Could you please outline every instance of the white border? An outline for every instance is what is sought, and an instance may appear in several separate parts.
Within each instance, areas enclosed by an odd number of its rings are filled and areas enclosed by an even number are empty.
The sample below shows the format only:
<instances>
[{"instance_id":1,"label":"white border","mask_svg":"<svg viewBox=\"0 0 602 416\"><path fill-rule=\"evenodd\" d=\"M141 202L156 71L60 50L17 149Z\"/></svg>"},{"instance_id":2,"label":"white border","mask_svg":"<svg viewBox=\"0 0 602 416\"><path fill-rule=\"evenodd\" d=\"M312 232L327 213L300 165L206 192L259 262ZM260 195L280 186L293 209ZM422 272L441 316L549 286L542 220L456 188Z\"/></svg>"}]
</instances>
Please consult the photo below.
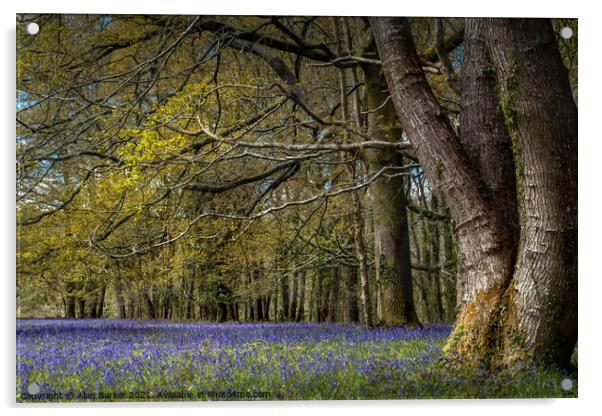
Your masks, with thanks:
<instances>
[{"instance_id":1,"label":"white border","mask_svg":"<svg viewBox=\"0 0 602 416\"><path fill-rule=\"evenodd\" d=\"M4 226L0 251L2 258L2 300L3 326L1 391L3 407L11 407L9 414L20 411L14 405L15 309L15 175L14 171L15 133L15 14L31 12L64 13L224 14L353 15L458 16L480 16L579 17L579 108L579 221L580 225L579 240L579 331L581 335L579 342L579 399L552 400L436 401L389 401L230 403L188 403L160 405L119 404L120 410L133 415L162 415L179 406L178 414L228 414L234 411L250 415L287 414L307 416L307 412L324 414L343 411L346 415L365 415L374 407L380 413L396 414L481 415L504 415L527 412L564 415L593 413L599 393L601 368L597 357L601 342L599 298L602 294L602 278L600 262L596 261L600 256L602 230L600 224L602 201L599 182L602 151L598 124L602 81L600 51L602 16L595 12L594 2L563 1L529 2L522 0L501 0L495 4L462 0L394 1L370 0L361 2L312 0L294 2L255 0L240 1L168 0L99 0L95 3L69 0L39 0L15 1L5 0L0 3L2 24L1 83L5 98L1 101L2 143L0 177ZM111 405L95 403L83 409L83 405L19 406L27 413L37 410L49 415L68 415L72 414L105 415Z\"/></svg>"}]
</instances>

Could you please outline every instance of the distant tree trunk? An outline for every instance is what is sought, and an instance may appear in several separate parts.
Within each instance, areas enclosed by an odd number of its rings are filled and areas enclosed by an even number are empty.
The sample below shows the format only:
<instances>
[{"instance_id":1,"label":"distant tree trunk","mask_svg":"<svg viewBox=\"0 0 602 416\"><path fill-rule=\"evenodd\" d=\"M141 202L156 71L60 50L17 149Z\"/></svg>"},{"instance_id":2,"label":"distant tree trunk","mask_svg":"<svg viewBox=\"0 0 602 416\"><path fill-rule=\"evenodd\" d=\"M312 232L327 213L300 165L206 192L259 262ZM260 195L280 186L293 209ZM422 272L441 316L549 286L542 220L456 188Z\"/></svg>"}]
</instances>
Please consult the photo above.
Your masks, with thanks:
<instances>
[{"instance_id":1,"label":"distant tree trunk","mask_svg":"<svg viewBox=\"0 0 602 416\"><path fill-rule=\"evenodd\" d=\"M77 300L79 311L78 319L84 319L86 318L85 307L85 299L82 297L78 297Z\"/></svg>"},{"instance_id":2,"label":"distant tree trunk","mask_svg":"<svg viewBox=\"0 0 602 416\"><path fill-rule=\"evenodd\" d=\"M340 266L336 266L332 267L332 272L331 279L329 279L329 283L327 293L325 297L326 305L325 303L326 322L335 322L336 320L337 309L338 301L338 289L340 278Z\"/></svg>"},{"instance_id":3,"label":"distant tree trunk","mask_svg":"<svg viewBox=\"0 0 602 416\"><path fill-rule=\"evenodd\" d=\"M453 225L451 220L446 220L443 225L443 244L445 260L444 275L443 284L445 296L445 322L451 323L455 320L457 303L456 280L457 271L456 260L456 253L453 232Z\"/></svg>"},{"instance_id":4,"label":"distant tree trunk","mask_svg":"<svg viewBox=\"0 0 602 416\"><path fill-rule=\"evenodd\" d=\"M238 304L235 302L230 305L231 309L231 319L234 321L239 321L238 310Z\"/></svg>"},{"instance_id":5,"label":"distant tree trunk","mask_svg":"<svg viewBox=\"0 0 602 416\"><path fill-rule=\"evenodd\" d=\"M127 307L128 317L130 319L134 319L136 318L136 314L135 299L133 294L131 292L129 295L128 309Z\"/></svg>"},{"instance_id":6,"label":"distant tree trunk","mask_svg":"<svg viewBox=\"0 0 602 416\"><path fill-rule=\"evenodd\" d=\"M65 317L69 319L75 319L76 315L76 297L73 292L75 290L75 286L72 282L68 282L65 286L65 290L67 294L66 297L66 306Z\"/></svg>"},{"instance_id":7,"label":"distant tree trunk","mask_svg":"<svg viewBox=\"0 0 602 416\"><path fill-rule=\"evenodd\" d=\"M115 282L115 293L118 309L118 313L119 319L127 319L126 310L126 306L124 297L123 292L123 284L120 276L118 276Z\"/></svg>"},{"instance_id":8,"label":"distant tree trunk","mask_svg":"<svg viewBox=\"0 0 602 416\"><path fill-rule=\"evenodd\" d=\"M365 226L363 216L361 199L359 193L356 191L350 193L351 199L351 221L353 228L353 235L354 243L357 259L359 266L361 298L364 318L364 325L368 327L372 325L372 311L369 284L369 276L366 243L364 238L365 232ZM339 74L340 106L341 117L343 124L347 124L349 114L348 101L348 93L345 69L340 69ZM335 35L337 54L343 55L344 46L336 16L332 18ZM361 130L358 95L354 93L354 105L356 126ZM356 176L355 167L353 163L346 163L345 169L350 180L355 180ZM351 142L351 138L348 130L345 130L343 134L346 142ZM352 81L357 79L356 72L352 72ZM350 45L350 40L347 40L346 45L349 54ZM347 27L346 26L346 37L351 38Z\"/></svg>"},{"instance_id":9,"label":"distant tree trunk","mask_svg":"<svg viewBox=\"0 0 602 416\"><path fill-rule=\"evenodd\" d=\"M317 314L315 304L316 306L316 293L319 276L319 269L313 269L309 275L307 279L309 280L309 290L307 293L309 298L307 303L308 305L307 311L308 313L308 322L317 322Z\"/></svg>"},{"instance_id":10,"label":"distant tree trunk","mask_svg":"<svg viewBox=\"0 0 602 416\"><path fill-rule=\"evenodd\" d=\"M421 264L424 268L421 273L421 294L422 308L425 315L425 319L429 322L433 322L434 314L432 298L433 287L432 273L430 268L433 263L432 252L433 244L429 220L423 217L420 222L421 244Z\"/></svg>"},{"instance_id":11,"label":"distant tree trunk","mask_svg":"<svg viewBox=\"0 0 602 416\"><path fill-rule=\"evenodd\" d=\"M193 319L193 307L194 285L194 276L188 279L187 284L187 285L185 305L186 312L185 313L185 319L189 320Z\"/></svg>"},{"instance_id":12,"label":"distant tree trunk","mask_svg":"<svg viewBox=\"0 0 602 416\"><path fill-rule=\"evenodd\" d=\"M328 300L329 290L331 278L329 275L326 275L326 271L320 282L320 292L318 312L319 320L320 322L324 322L327 320L328 310ZM332 274L332 271L328 272Z\"/></svg>"},{"instance_id":13,"label":"distant tree trunk","mask_svg":"<svg viewBox=\"0 0 602 416\"><path fill-rule=\"evenodd\" d=\"M95 304L95 317L99 319L103 317L104 306L106 290L106 284L104 281L100 286L97 297L97 301Z\"/></svg>"},{"instance_id":14,"label":"distant tree trunk","mask_svg":"<svg viewBox=\"0 0 602 416\"><path fill-rule=\"evenodd\" d=\"M284 321L287 319L288 315L289 296L288 293L288 274L281 274L279 277L279 289L280 301L278 317L278 321Z\"/></svg>"},{"instance_id":15,"label":"distant tree trunk","mask_svg":"<svg viewBox=\"0 0 602 416\"><path fill-rule=\"evenodd\" d=\"M298 290L297 289L298 294L297 307L295 321L300 322L304 321L305 309L304 311L305 297L306 274L305 270L301 270L298 275L298 282L297 286Z\"/></svg>"},{"instance_id":16,"label":"distant tree trunk","mask_svg":"<svg viewBox=\"0 0 602 416\"><path fill-rule=\"evenodd\" d=\"M66 318L71 319L75 319L76 315L76 304L75 297L71 295L67 297L66 302Z\"/></svg>"},{"instance_id":17,"label":"distant tree trunk","mask_svg":"<svg viewBox=\"0 0 602 416\"><path fill-rule=\"evenodd\" d=\"M441 322L444 320L443 297L443 293L440 270L442 261L441 254L441 245L440 226L439 221L433 220L429 225L432 246L431 247L431 262L430 266L432 270L431 278L433 283L434 313L432 322ZM439 203L437 197L433 194L431 197L431 210L437 214L439 210Z\"/></svg>"},{"instance_id":18,"label":"distant tree trunk","mask_svg":"<svg viewBox=\"0 0 602 416\"><path fill-rule=\"evenodd\" d=\"M511 365L519 360L562 366L568 365L577 337L577 260L577 112L568 81L567 71L561 60L550 21L543 19L467 19L465 53L463 72L475 68L479 83L465 82L462 89L461 139L457 136L438 104L425 78L407 20L402 18L370 18L394 105L429 179L441 192L455 222L461 268L458 278L459 317L446 347L447 354L459 356L474 364L484 360L492 367ZM516 192L508 192L508 179L503 173L513 171L515 166L518 178ZM520 207L520 241L517 246L517 227L510 219L516 216L517 200ZM501 125L498 104L505 114ZM508 131L512 141L512 148L508 148Z\"/></svg>"},{"instance_id":19,"label":"distant tree trunk","mask_svg":"<svg viewBox=\"0 0 602 416\"><path fill-rule=\"evenodd\" d=\"M271 305L271 295L267 294L269 295L264 295L264 319L269 321L270 319L270 317L269 313Z\"/></svg>"},{"instance_id":20,"label":"distant tree trunk","mask_svg":"<svg viewBox=\"0 0 602 416\"><path fill-rule=\"evenodd\" d=\"M144 303L146 310L147 317L152 320L156 319L155 305L151 296L147 291L148 290L143 290L142 295Z\"/></svg>"},{"instance_id":21,"label":"distant tree trunk","mask_svg":"<svg viewBox=\"0 0 602 416\"><path fill-rule=\"evenodd\" d=\"M163 295L161 303L160 301L161 307L161 312L160 316L165 320L169 319L170 309L171 311L170 301L169 296L165 295Z\"/></svg>"},{"instance_id":22,"label":"distant tree trunk","mask_svg":"<svg viewBox=\"0 0 602 416\"><path fill-rule=\"evenodd\" d=\"M313 309L314 321L320 322L324 319L321 315L321 306L322 292L324 276L324 268L318 269L315 277L316 279L314 283L314 304Z\"/></svg>"},{"instance_id":23,"label":"distant tree trunk","mask_svg":"<svg viewBox=\"0 0 602 416\"><path fill-rule=\"evenodd\" d=\"M287 321L295 321L295 314L297 303L297 292L296 294L297 286L297 272L290 272L289 286L288 301L288 306Z\"/></svg>"},{"instance_id":24,"label":"distant tree trunk","mask_svg":"<svg viewBox=\"0 0 602 416\"><path fill-rule=\"evenodd\" d=\"M357 269L353 268L354 267L343 265L341 271L341 276L342 304L341 320L344 322L357 322L359 319L358 313L357 292Z\"/></svg>"}]
</instances>

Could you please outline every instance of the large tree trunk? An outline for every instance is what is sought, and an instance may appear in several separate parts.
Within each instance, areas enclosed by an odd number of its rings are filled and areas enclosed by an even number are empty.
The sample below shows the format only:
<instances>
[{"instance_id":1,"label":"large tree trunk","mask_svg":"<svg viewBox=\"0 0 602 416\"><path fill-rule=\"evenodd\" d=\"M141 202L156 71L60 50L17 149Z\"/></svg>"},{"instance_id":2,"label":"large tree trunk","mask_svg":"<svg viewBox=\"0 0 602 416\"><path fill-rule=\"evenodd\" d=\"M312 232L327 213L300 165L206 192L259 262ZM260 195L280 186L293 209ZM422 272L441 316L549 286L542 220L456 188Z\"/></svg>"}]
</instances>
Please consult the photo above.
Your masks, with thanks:
<instances>
[{"instance_id":1,"label":"large tree trunk","mask_svg":"<svg viewBox=\"0 0 602 416\"><path fill-rule=\"evenodd\" d=\"M372 18L371 22L394 105L429 179L441 192L455 221L460 265L458 281L458 300L460 312L446 351L475 363L484 360L493 366L507 365L519 360L566 365L576 340L576 109L570 93L567 76L558 53L550 22L536 19L512 20L490 20L484 32L480 22L469 19L464 69L466 80L463 91L462 140L458 138L437 102L422 71L407 20L402 18ZM506 117L502 121L497 111L496 90L487 51L482 40L488 38L491 43L492 60L506 98L501 105ZM520 242L517 256L516 195L522 207ZM518 192L511 192L511 172L515 164L519 169ZM504 121L514 141L514 164L511 157Z\"/></svg>"},{"instance_id":2,"label":"large tree trunk","mask_svg":"<svg viewBox=\"0 0 602 416\"><path fill-rule=\"evenodd\" d=\"M378 250L375 254L378 266L378 318L380 323L387 326L404 324L409 325L418 324L418 318L415 310L410 255L410 246L406 205L404 176L390 176L371 183L372 201L374 213L375 236ZM370 137L386 141L401 141L401 131L393 105L388 99L386 85L381 69L373 65L366 65L364 70L369 112L368 123ZM393 169L403 166L403 158L399 153L381 149L374 149L363 152L371 171L377 172L384 168L391 168L390 175L401 173Z\"/></svg>"},{"instance_id":3,"label":"large tree trunk","mask_svg":"<svg viewBox=\"0 0 602 416\"><path fill-rule=\"evenodd\" d=\"M417 54L407 19L401 18L372 18L371 22L392 100L399 118L407 132L416 155L423 165L427 176L444 197L456 226L458 253L463 266L459 296L459 302L466 302L480 294L479 300L475 304L479 308L469 321L458 324L463 331L480 332L472 344L483 350L488 346L491 335L480 329L489 327L513 269L513 251L507 225L496 213L495 205L480 192L486 186L478 175L473 170L449 121L442 111L424 75L421 62Z\"/></svg>"},{"instance_id":4,"label":"large tree trunk","mask_svg":"<svg viewBox=\"0 0 602 416\"><path fill-rule=\"evenodd\" d=\"M563 365L568 364L577 339L577 109L572 95L567 72L559 54L555 34L548 19L504 19L495 21L487 20L488 37L502 92L502 106L514 143L518 177L518 196L520 200L521 224L519 248L516 269L509 291L513 302L510 306L506 324L510 340L516 342L521 349L504 348L506 362L517 359L523 350L539 362Z\"/></svg>"}]
</instances>

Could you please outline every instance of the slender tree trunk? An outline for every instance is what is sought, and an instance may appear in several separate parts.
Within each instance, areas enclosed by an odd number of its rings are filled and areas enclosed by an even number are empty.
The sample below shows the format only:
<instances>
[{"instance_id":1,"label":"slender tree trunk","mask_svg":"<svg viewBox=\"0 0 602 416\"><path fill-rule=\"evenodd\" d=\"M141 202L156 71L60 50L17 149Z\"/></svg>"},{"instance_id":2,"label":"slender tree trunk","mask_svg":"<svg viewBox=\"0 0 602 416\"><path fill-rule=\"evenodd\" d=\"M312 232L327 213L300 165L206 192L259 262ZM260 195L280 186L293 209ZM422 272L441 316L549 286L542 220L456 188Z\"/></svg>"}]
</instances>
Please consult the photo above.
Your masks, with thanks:
<instances>
[{"instance_id":1,"label":"slender tree trunk","mask_svg":"<svg viewBox=\"0 0 602 416\"><path fill-rule=\"evenodd\" d=\"M282 274L279 278L279 291L280 297L279 320L284 321L287 319L288 313L289 298L288 291L288 274Z\"/></svg>"},{"instance_id":2,"label":"slender tree trunk","mask_svg":"<svg viewBox=\"0 0 602 416\"><path fill-rule=\"evenodd\" d=\"M365 227L363 218L361 197L357 192L351 192L353 236L356 254L359 266L361 293L361 300L365 326L372 326L372 310L369 287L369 277L366 244L364 239L365 231ZM341 101L341 115L343 124L347 123L349 111L348 110L348 101L347 84L345 70L339 70L339 85ZM343 50L343 46L337 18L332 18L337 47L337 53L342 56ZM345 166L348 178L354 181L356 177L354 165L348 162ZM356 125L361 128L360 116L359 111L356 115ZM344 133L346 143L351 141L348 129ZM358 110L357 99L355 109ZM357 97L356 93L353 97ZM355 79L355 72L353 76Z\"/></svg>"},{"instance_id":3,"label":"slender tree trunk","mask_svg":"<svg viewBox=\"0 0 602 416\"><path fill-rule=\"evenodd\" d=\"M344 264L341 269L341 279L340 286L342 294L341 322L355 322L358 320L357 313L357 299L356 292L357 294L356 283L357 277L353 268Z\"/></svg>"},{"instance_id":4,"label":"slender tree trunk","mask_svg":"<svg viewBox=\"0 0 602 416\"><path fill-rule=\"evenodd\" d=\"M96 318L102 318L103 316L104 307L106 290L106 283L103 282L99 290L96 304L95 305L96 309L95 314Z\"/></svg>"},{"instance_id":5,"label":"slender tree trunk","mask_svg":"<svg viewBox=\"0 0 602 416\"><path fill-rule=\"evenodd\" d=\"M295 313L297 304L297 292L296 294L297 286L297 272L291 272L290 275L289 285L288 302L287 321L294 321L295 317Z\"/></svg>"},{"instance_id":6,"label":"slender tree trunk","mask_svg":"<svg viewBox=\"0 0 602 416\"><path fill-rule=\"evenodd\" d=\"M65 286L65 290L67 294L66 297L66 318L71 319L75 319L76 315L76 296L74 295L75 285L71 282L67 282Z\"/></svg>"},{"instance_id":7,"label":"slender tree trunk","mask_svg":"<svg viewBox=\"0 0 602 416\"><path fill-rule=\"evenodd\" d=\"M128 302L128 306L127 311L128 315L128 319L135 319L135 301L134 296L131 292L129 295Z\"/></svg>"},{"instance_id":8,"label":"slender tree trunk","mask_svg":"<svg viewBox=\"0 0 602 416\"><path fill-rule=\"evenodd\" d=\"M444 274L443 284L445 296L445 322L451 323L455 320L457 309L457 296L456 286L457 268L456 253L453 230L453 225L451 220L446 220L443 225L443 244L445 260L445 266L443 269L443 276Z\"/></svg>"},{"instance_id":9,"label":"slender tree trunk","mask_svg":"<svg viewBox=\"0 0 602 416\"><path fill-rule=\"evenodd\" d=\"M298 276L298 286L297 284L298 292L298 297L296 314L295 321L300 322L304 321L305 309L304 307L305 303L305 292L306 278L306 274L305 270L300 270Z\"/></svg>"},{"instance_id":10,"label":"slender tree trunk","mask_svg":"<svg viewBox=\"0 0 602 416\"><path fill-rule=\"evenodd\" d=\"M431 237L431 241L432 245L431 250L431 263L430 265L433 269L431 276L433 283L433 287L434 291L433 295L434 299L434 322L442 322L444 319L443 296L443 292L440 269L442 264L441 251L441 245L440 226L439 221L432 221L429 225L429 230ZM431 210L434 212L438 212L438 200L436 196L432 194L431 199Z\"/></svg>"},{"instance_id":11,"label":"slender tree trunk","mask_svg":"<svg viewBox=\"0 0 602 416\"><path fill-rule=\"evenodd\" d=\"M115 295L117 303L119 319L127 319L126 310L126 305L124 296L123 291L123 284L119 273L115 282Z\"/></svg>"},{"instance_id":12,"label":"slender tree trunk","mask_svg":"<svg viewBox=\"0 0 602 416\"><path fill-rule=\"evenodd\" d=\"M84 319L86 318L85 305L85 299L81 296L77 298L78 312L78 318L80 319Z\"/></svg>"},{"instance_id":13,"label":"slender tree trunk","mask_svg":"<svg viewBox=\"0 0 602 416\"><path fill-rule=\"evenodd\" d=\"M142 295L148 319L156 319L155 305L151 296L148 292L147 290L143 290Z\"/></svg>"},{"instance_id":14,"label":"slender tree trunk","mask_svg":"<svg viewBox=\"0 0 602 416\"><path fill-rule=\"evenodd\" d=\"M421 284L422 288L421 292L422 306L426 320L431 323L434 321L433 304L432 299L433 285L432 276L430 268L433 262L432 255L432 237L430 233L430 227L429 220L423 217L420 222L422 265L426 267L421 273Z\"/></svg>"},{"instance_id":15,"label":"slender tree trunk","mask_svg":"<svg viewBox=\"0 0 602 416\"><path fill-rule=\"evenodd\" d=\"M193 319L193 306L194 284L194 274L188 281L187 289L186 293L185 308L186 308L185 319L189 320Z\"/></svg>"}]
</instances>

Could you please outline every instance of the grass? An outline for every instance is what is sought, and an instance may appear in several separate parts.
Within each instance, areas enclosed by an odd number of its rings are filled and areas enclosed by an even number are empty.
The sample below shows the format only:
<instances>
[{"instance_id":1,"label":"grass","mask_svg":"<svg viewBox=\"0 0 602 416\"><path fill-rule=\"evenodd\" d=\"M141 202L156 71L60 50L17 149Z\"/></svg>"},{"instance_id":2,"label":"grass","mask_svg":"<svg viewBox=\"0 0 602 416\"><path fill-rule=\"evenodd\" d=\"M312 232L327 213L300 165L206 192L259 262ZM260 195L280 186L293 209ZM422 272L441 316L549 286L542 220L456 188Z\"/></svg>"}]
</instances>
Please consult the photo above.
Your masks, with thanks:
<instances>
[{"instance_id":1,"label":"grass","mask_svg":"<svg viewBox=\"0 0 602 416\"><path fill-rule=\"evenodd\" d=\"M570 376L560 371L525 369L517 373L489 373L482 368L460 370L446 365L439 353L451 328L442 325L412 330L402 328L365 330L358 325L280 324L211 324L121 321L29 321L17 321L17 400L22 402L43 401L251 400L380 399L577 397L577 385L573 375L573 388L567 391L561 389L561 381Z\"/></svg>"}]
</instances>

